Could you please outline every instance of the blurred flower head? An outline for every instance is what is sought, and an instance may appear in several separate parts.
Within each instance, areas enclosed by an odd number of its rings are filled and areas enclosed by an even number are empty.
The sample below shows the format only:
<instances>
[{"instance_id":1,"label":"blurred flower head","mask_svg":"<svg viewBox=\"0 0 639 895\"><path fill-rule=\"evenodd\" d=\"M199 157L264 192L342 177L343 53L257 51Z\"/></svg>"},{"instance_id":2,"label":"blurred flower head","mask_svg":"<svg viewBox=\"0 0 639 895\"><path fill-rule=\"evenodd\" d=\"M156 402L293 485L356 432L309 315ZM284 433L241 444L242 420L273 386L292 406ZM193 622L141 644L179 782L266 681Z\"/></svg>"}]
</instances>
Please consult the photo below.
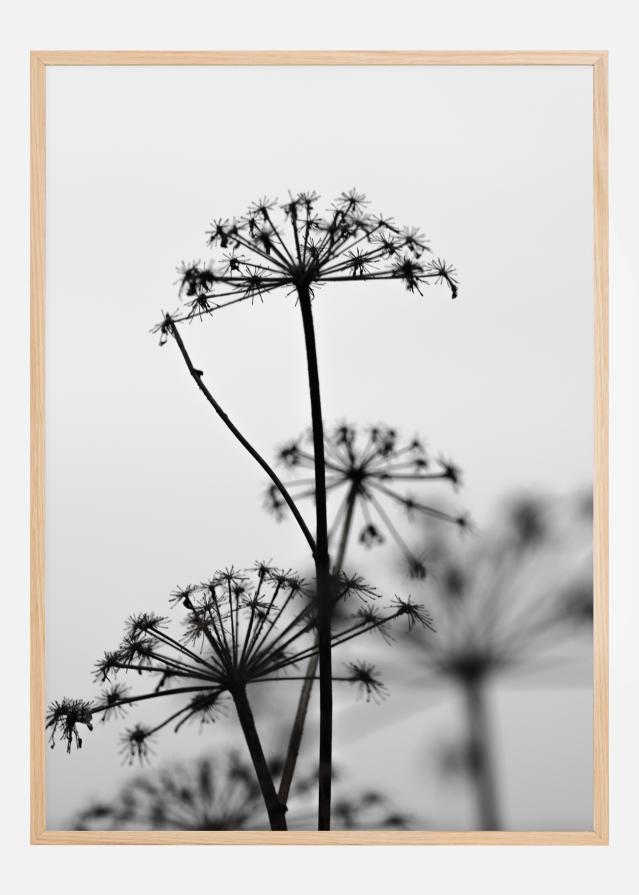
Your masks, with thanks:
<instances>
[{"instance_id":1,"label":"blurred flower head","mask_svg":"<svg viewBox=\"0 0 639 895\"><path fill-rule=\"evenodd\" d=\"M572 500L549 500L527 496L509 501L499 521L472 544L453 543L439 531L430 530L426 535L433 561L431 582L432 610L437 620L437 637L426 631L417 643L423 663L433 675L463 683L477 682L497 673L535 668L547 670L567 659L566 645L592 617L592 531L589 523Z\"/></svg>"},{"instance_id":2,"label":"blurred flower head","mask_svg":"<svg viewBox=\"0 0 639 895\"><path fill-rule=\"evenodd\" d=\"M147 829L196 831L249 830L266 829L268 823L261 794L252 767L234 750L219 750L215 758L204 756L187 763L182 761L145 770L124 783L113 798L94 800L74 817L73 829L81 830L143 830ZM339 784L339 774L334 774L337 781L337 796L334 802L334 827L345 829L367 829L406 828L409 822L408 816L398 811L384 794L377 790L350 791ZM291 829L307 829L314 819L314 798L317 782L316 773L299 778L292 806L286 815ZM271 762L271 772L275 775L278 771L277 762Z\"/></svg>"},{"instance_id":3,"label":"blurred flower head","mask_svg":"<svg viewBox=\"0 0 639 895\"><path fill-rule=\"evenodd\" d=\"M93 802L76 817L75 827L81 829L132 829L233 830L259 828L267 824L261 795L253 770L235 751L217 755L215 761L208 757L200 758L189 764L177 763L135 777L122 787L113 800Z\"/></svg>"}]
</instances>

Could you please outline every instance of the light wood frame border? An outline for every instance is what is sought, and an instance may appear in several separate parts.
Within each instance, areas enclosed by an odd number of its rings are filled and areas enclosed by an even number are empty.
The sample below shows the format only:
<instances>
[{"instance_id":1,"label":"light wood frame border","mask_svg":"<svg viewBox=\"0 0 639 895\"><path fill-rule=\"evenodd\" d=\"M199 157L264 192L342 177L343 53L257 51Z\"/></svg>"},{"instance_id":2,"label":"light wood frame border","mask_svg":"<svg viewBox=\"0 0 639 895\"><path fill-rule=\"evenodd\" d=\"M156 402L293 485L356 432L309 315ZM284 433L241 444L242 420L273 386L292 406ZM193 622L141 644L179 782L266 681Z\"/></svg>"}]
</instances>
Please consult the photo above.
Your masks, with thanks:
<instances>
[{"instance_id":1,"label":"light wood frame border","mask_svg":"<svg viewBox=\"0 0 639 895\"><path fill-rule=\"evenodd\" d=\"M149 845L192 844L523 845L608 845L608 308L608 115L607 52L603 51L266 51L32 51L31 56L31 459L31 657L31 844L145 844ZM166 65L338 65L342 66L391 65L591 66L593 78L594 234L595 359L594 512L594 786L593 829L584 831L474 831L468 832L448 831L214 832L155 831L50 831L45 828L45 758L46 740L44 732L45 693L44 550L44 422L45 222L45 87L47 66L95 66Z\"/></svg>"}]
</instances>

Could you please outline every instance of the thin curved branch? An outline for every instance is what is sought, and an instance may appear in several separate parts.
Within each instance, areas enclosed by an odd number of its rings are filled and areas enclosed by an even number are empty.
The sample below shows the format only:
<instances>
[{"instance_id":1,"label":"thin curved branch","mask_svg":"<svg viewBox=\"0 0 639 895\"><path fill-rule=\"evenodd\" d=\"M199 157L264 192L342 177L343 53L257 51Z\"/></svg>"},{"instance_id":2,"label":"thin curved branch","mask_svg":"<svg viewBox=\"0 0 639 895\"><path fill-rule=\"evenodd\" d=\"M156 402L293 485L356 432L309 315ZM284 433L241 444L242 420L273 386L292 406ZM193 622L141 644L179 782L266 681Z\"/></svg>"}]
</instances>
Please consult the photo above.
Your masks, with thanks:
<instances>
[{"instance_id":1,"label":"thin curved branch","mask_svg":"<svg viewBox=\"0 0 639 895\"><path fill-rule=\"evenodd\" d=\"M206 399L230 431L267 474L282 496L296 520L314 556L316 552L315 542L303 518L288 491L278 476L268 463L248 441L231 421L209 390L204 384L202 379L203 373L195 368L187 351L176 325L171 321L168 325L169 330L175 339L189 372Z\"/></svg>"}]
</instances>

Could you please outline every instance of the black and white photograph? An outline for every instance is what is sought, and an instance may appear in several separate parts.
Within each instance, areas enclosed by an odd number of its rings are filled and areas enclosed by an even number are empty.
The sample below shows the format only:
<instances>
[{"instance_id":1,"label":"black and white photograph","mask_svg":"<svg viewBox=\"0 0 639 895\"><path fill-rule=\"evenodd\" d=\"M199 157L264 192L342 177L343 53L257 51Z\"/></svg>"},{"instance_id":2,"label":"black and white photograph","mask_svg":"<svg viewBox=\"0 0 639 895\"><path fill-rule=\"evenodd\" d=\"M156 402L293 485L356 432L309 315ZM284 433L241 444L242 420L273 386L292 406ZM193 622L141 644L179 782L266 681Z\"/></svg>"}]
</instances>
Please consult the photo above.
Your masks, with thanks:
<instances>
[{"instance_id":1,"label":"black and white photograph","mask_svg":"<svg viewBox=\"0 0 639 895\"><path fill-rule=\"evenodd\" d=\"M576 65L125 65L51 66L46 73L45 564L46 826L53 831L582 831L593 830L593 536L595 339L592 69Z\"/></svg>"}]
</instances>

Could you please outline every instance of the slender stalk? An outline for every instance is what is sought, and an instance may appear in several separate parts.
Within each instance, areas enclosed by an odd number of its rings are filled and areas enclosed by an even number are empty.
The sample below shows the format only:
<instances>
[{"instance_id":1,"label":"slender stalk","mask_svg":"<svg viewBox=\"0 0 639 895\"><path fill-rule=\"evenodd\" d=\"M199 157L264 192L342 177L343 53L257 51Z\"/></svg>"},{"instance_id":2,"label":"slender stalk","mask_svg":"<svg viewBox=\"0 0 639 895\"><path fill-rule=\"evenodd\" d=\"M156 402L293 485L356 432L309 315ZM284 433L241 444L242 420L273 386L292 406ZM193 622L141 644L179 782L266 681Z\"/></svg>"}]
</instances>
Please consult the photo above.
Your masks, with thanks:
<instances>
[{"instance_id":1,"label":"slender stalk","mask_svg":"<svg viewBox=\"0 0 639 895\"><path fill-rule=\"evenodd\" d=\"M285 805L287 801L302 741L306 717L319 661L319 654L315 653L309 660L306 669L304 683L301 690L295 717L290 736L284 765L278 791L278 796ZM337 557L333 570L333 574L338 574L342 569L352 522L357 492L357 486L354 482L348 494L346 513L341 533Z\"/></svg>"},{"instance_id":2,"label":"slender stalk","mask_svg":"<svg viewBox=\"0 0 639 895\"><path fill-rule=\"evenodd\" d=\"M319 654L315 653L309 660L306 668L304 682L301 689L296 712L290 736L284 765L278 791L278 795L281 801L285 803L288 801L289 792L301 746L307 713L314 682L316 675L319 658Z\"/></svg>"},{"instance_id":3,"label":"slender stalk","mask_svg":"<svg viewBox=\"0 0 639 895\"><path fill-rule=\"evenodd\" d=\"M231 421L202 380L203 373L195 368L187 351L176 325L172 322L169 326L171 333L175 339L189 372L206 399L220 418L242 445L264 470L276 487L289 507L311 549L312 553L315 557L316 547L315 542L295 503L286 488L270 465L248 441Z\"/></svg>"},{"instance_id":4,"label":"slender stalk","mask_svg":"<svg viewBox=\"0 0 639 895\"><path fill-rule=\"evenodd\" d=\"M286 807L279 799L275 789L273 781L261 744L250 705L246 693L245 686L238 686L232 690L232 695L242 729L251 757L266 808L272 830L288 830L285 818Z\"/></svg>"},{"instance_id":5,"label":"slender stalk","mask_svg":"<svg viewBox=\"0 0 639 895\"><path fill-rule=\"evenodd\" d=\"M501 830L495 772L490 739L490 726L483 683L479 680L469 680L464 682L464 696L467 715L472 777L475 789L477 806L477 816L480 830Z\"/></svg>"},{"instance_id":6,"label":"slender stalk","mask_svg":"<svg viewBox=\"0 0 639 895\"><path fill-rule=\"evenodd\" d=\"M347 499L345 519L343 525L337 554L334 567L334 574L338 574L343 568L353 517L359 486L359 481L354 481L351 485Z\"/></svg>"},{"instance_id":7,"label":"slender stalk","mask_svg":"<svg viewBox=\"0 0 639 895\"><path fill-rule=\"evenodd\" d=\"M324 453L324 438L319 375L310 290L307 283L296 284L303 324L307 360L313 436L316 495L316 542L315 559L318 607L317 618L318 633L320 709L318 810L318 830L329 830L331 817L332 749L332 663L331 628L332 602L331 598L326 496L326 473Z\"/></svg>"},{"instance_id":8,"label":"slender stalk","mask_svg":"<svg viewBox=\"0 0 639 895\"><path fill-rule=\"evenodd\" d=\"M209 686L200 686L198 687L183 687L136 695L119 699L113 704L106 703L93 706L92 711L98 713L117 707L165 696L172 696L180 694L195 692L212 692L213 688Z\"/></svg>"}]
</instances>

